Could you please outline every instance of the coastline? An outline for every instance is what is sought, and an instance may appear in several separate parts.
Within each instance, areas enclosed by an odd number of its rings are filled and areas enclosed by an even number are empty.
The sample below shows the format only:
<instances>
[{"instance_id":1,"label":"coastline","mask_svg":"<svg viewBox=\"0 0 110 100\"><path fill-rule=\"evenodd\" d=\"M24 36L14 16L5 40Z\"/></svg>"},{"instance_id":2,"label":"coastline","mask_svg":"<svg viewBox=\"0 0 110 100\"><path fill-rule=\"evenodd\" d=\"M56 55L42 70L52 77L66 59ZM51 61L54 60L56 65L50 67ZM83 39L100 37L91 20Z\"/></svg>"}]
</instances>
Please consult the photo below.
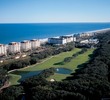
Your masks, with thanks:
<instances>
[{"instance_id":1,"label":"coastline","mask_svg":"<svg viewBox=\"0 0 110 100\"><path fill-rule=\"evenodd\" d=\"M65 36L71 36L77 34L82 34L83 33L87 34L90 33L88 34L97 33L101 32L101 33L105 32L110 31L110 28L105 28L103 29L102 29L90 31L81 32L77 33L73 33L64 35ZM52 38L53 37L50 37L46 38L38 39L42 45L43 44L46 42L48 42L48 38ZM8 44L4 44L4 45L8 46L9 42ZM61 37L59 36L54 36L57 37ZM29 42L31 39L30 40L27 39ZM24 41L22 40L18 42ZM2 44L4 43L0 43L1 44ZM16 42L15 40L14 42ZM62 34L62 36L63 36L63 35Z\"/></svg>"},{"instance_id":2,"label":"coastline","mask_svg":"<svg viewBox=\"0 0 110 100\"><path fill-rule=\"evenodd\" d=\"M84 33L88 33L92 34L93 33L97 33L101 32L101 33L105 32L110 31L110 28L105 28L103 29L96 30L90 31L80 32L80 34ZM47 42L48 40L48 38L51 38L49 37L47 38L41 39L39 39L41 43ZM64 36L69 36L76 35L74 33L72 34L67 34ZM61 36L57 36L55 37L59 37ZM76 34L78 34L77 32Z\"/></svg>"},{"instance_id":3,"label":"coastline","mask_svg":"<svg viewBox=\"0 0 110 100\"><path fill-rule=\"evenodd\" d=\"M96 30L84 32L85 33L92 33L96 32L96 33L109 31L110 29L110 28L106 28L102 29Z\"/></svg>"}]
</instances>

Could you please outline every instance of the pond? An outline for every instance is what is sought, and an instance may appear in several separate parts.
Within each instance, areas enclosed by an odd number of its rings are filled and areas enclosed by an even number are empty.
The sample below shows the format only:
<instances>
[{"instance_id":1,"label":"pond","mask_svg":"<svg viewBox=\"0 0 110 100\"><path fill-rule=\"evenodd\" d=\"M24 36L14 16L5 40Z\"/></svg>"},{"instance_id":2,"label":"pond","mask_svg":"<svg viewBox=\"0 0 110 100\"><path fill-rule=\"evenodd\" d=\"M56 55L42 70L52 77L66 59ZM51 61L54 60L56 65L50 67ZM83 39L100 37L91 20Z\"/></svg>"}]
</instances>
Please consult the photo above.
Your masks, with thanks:
<instances>
[{"instance_id":1,"label":"pond","mask_svg":"<svg viewBox=\"0 0 110 100\"><path fill-rule=\"evenodd\" d=\"M37 75L41 73L41 71L31 71L31 72L20 74L21 75L21 79L18 81L22 81L33 76Z\"/></svg>"},{"instance_id":2,"label":"pond","mask_svg":"<svg viewBox=\"0 0 110 100\"><path fill-rule=\"evenodd\" d=\"M38 71L32 71L27 73L19 74L21 75L21 79L18 81L22 81L30 77L40 74L42 71L42 70ZM71 74L72 72L72 70L65 68L56 68L56 73L63 74Z\"/></svg>"},{"instance_id":3,"label":"pond","mask_svg":"<svg viewBox=\"0 0 110 100\"><path fill-rule=\"evenodd\" d=\"M65 68L56 68L56 73L63 74L71 74L72 72L72 70Z\"/></svg>"}]
</instances>

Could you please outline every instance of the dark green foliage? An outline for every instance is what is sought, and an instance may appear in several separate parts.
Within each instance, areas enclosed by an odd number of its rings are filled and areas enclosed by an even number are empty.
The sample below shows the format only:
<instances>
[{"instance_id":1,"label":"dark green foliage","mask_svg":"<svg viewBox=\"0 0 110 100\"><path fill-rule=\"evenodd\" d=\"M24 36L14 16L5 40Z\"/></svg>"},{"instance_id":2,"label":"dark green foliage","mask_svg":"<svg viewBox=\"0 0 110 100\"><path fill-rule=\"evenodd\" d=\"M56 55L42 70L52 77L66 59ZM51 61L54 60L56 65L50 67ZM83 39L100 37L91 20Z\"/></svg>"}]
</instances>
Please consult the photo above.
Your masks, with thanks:
<instances>
[{"instance_id":1,"label":"dark green foliage","mask_svg":"<svg viewBox=\"0 0 110 100\"><path fill-rule=\"evenodd\" d=\"M33 56L30 60L30 64L33 65L31 64L36 64L38 59L37 59L34 57Z\"/></svg>"},{"instance_id":2,"label":"dark green foliage","mask_svg":"<svg viewBox=\"0 0 110 100\"><path fill-rule=\"evenodd\" d=\"M8 80L7 71L2 68L0 68L0 88L4 85L7 80Z\"/></svg>"},{"instance_id":3,"label":"dark green foliage","mask_svg":"<svg viewBox=\"0 0 110 100\"><path fill-rule=\"evenodd\" d=\"M72 59L72 57L66 57L64 60L64 62L70 62Z\"/></svg>"},{"instance_id":4,"label":"dark green foliage","mask_svg":"<svg viewBox=\"0 0 110 100\"><path fill-rule=\"evenodd\" d=\"M9 88L5 89L4 89L3 93L0 94L0 100L21 100L21 95L24 93L23 88L22 86L10 86Z\"/></svg>"}]
</instances>

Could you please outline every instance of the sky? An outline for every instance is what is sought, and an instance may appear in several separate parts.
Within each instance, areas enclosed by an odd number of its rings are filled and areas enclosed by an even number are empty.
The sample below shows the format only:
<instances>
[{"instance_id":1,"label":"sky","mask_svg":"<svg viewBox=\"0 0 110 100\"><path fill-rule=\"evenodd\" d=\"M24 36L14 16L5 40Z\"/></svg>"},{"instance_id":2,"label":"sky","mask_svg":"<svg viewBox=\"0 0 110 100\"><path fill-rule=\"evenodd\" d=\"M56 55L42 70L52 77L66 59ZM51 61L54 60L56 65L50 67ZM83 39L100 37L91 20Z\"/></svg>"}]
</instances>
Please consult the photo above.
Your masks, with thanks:
<instances>
[{"instance_id":1,"label":"sky","mask_svg":"<svg viewBox=\"0 0 110 100\"><path fill-rule=\"evenodd\" d=\"M110 22L110 0L0 0L0 23L49 23L66 22Z\"/></svg>"}]
</instances>

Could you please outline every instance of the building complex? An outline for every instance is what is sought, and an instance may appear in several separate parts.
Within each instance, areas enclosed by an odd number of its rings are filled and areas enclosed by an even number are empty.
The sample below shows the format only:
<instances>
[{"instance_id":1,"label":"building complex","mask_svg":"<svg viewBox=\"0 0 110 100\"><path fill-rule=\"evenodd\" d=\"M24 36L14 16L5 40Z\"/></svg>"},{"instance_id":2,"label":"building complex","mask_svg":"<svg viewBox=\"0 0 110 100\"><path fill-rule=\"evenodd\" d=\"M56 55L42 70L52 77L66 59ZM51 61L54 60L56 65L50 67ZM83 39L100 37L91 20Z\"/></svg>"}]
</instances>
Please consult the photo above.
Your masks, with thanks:
<instances>
[{"instance_id":1,"label":"building complex","mask_svg":"<svg viewBox=\"0 0 110 100\"><path fill-rule=\"evenodd\" d=\"M60 44L58 45L62 44L65 44L71 42L76 41L75 37L71 36L59 36L61 37L49 38L48 39L48 43L53 44L58 44L56 45Z\"/></svg>"},{"instance_id":2,"label":"building complex","mask_svg":"<svg viewBox=\"0 0 110 100\"><path fill-rule=\"evenodd\" d=\"M36 48L40 47L40 41L35 39L29 41L27 40L25 40L21 42L12 42L7 45L1 44L0 45L0 56L3 56L8 54L6 53L10 54L14 54L26 51L33 49L38 49Z\"/></svg>"}]
</instances>

